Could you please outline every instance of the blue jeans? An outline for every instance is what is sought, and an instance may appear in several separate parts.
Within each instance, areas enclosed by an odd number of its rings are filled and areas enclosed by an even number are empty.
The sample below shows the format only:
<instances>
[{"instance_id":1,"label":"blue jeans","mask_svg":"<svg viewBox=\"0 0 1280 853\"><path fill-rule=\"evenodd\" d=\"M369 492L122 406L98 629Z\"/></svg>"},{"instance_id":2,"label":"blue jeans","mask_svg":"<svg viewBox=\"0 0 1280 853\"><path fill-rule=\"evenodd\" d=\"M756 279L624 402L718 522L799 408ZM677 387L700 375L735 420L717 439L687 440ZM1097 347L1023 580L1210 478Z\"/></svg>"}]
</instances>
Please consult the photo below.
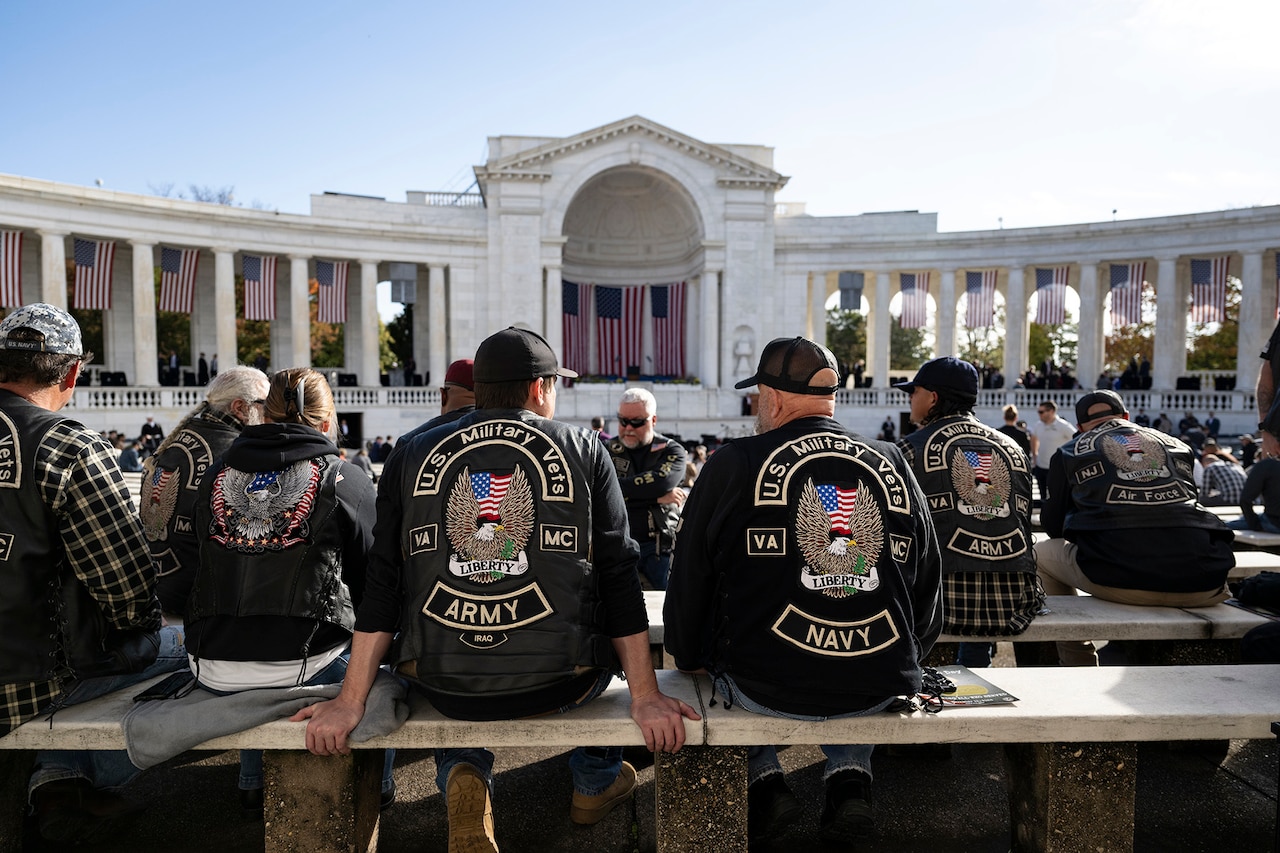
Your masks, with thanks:
<instances>
[{"instance_id":1,"label":"blue jeans","mask_svg":"<svg viewBox=\"0 0 1280 853\"><path fill-rule=\"evenodd\" d=\"M1280 534L1280 526L1275 523L1266 515L1258 512L1256 516L1259 522L1259 529L1263 532L1276 534ZM1253 530L1247 518L1243 517L1227 522L1227 527L1234 530Z\"/></svg>"},{"instance_id":2,"label":"blue jeans","mask_svg":"<svg viewBox=\"0 0 1280 853\"><path fill-rule=\"evenodd\" d=\"M672 558L672 553L659 554L657 550L657 543L651 540L639 542L640 552L637 567L641 574L655 590L666 590Z\"/></svg>"},{"instance_id":3,"label":"blue jeans","mask_svg":"<svg viewBox=\"0 0 1280 853\"><path fill-rule=\"evenodd\" d=\"M893 696L871 708L861 711L828 716L814 716L791 714L768 708L753 701L738 690L731 677L726 674L715 678L715 689L725 696L728 704L736 704L750 712L780 718L819 722L830 719L842 719L866 716L881 712L893 702ZM847 770L856 770L866 775L870 780L872 776L870 761L874 745L821 745L820 747L827 759L823 777L825 781L835 774ZM748 786L773 774L783 773L774 746L752 746L748 752Z\"/></svg>"},{"instance_id":4,"label":"blue jeans","mask_svg":"<svg viewBox=\"0 0 1280 853\"><path fill-rule=\"evenodd\" d=\"M570 755L569 762L575 791L586 796L595 796L606 790L618 777L622 763L622 747L577 747ZM473 766L485 779L492 797L494 753L484 748L435 749L435 760L437 768L436 782L441 792L446 792L448 778L455 765L464 764ZM554 713L565 713L586 704L603 693L612 679L612 674L605 670L593 687L581 699L557 709Z\"/></svg>"},{"instance_id":5,"label":"blue jeans","mask_svg":"<svg viewBox=\"0 0 1280 853\"><path fill-rule=\"evenodd\" d=\"M43 750L37 752L35 768L29 783L28 795L41 785L60 780L85 778L94 788L116 788L128 783L140 772L129 760L126 750ZM155 662L141 673L98 677L75 682L63 698L62 705L80 704L163 674L186 668L188 662L182 630L172 625L160 629L160 648Z\"/></svg>"},{"instance_id":6,"label":"blue jeans","mask_svg":"<svg viewBox=\"0 0 1280 853\"><path fill-rule=\"evenodd\" d=\"M971 669L976 668L986 668L990 666L995 649L995 644L987 642L960 642L958 646L956 663Z\"/></svg>"},{"instance_id":7,"label":"blue jeans","mask_svg":"<svg viewBox=\"0 0 1280 853\"><path fill-rule=\"evenodd\" d=\"M263 750L240 750L240 769L237 787L242 790L256 790L264 787ZM345 653L304 683L308 685L340 684L344 680L349 660L349 649ZM389 792L394 785L393 772L395 749L386 749L385 753L381 787L383 793ZM202 685L201 688L216 695L232 695L229 691L214 690Z\"/></svg>"}]
</instances>

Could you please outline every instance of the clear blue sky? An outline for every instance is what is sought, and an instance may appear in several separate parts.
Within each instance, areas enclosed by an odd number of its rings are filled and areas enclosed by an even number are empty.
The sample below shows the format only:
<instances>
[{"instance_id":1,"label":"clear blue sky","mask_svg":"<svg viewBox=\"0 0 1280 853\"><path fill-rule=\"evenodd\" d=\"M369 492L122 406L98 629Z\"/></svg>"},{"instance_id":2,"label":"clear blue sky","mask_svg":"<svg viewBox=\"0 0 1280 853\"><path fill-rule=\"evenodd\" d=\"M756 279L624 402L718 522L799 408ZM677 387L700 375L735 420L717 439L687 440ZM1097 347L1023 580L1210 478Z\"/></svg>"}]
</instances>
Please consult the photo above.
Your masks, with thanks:
<instances>
[{"instance_id":1,"label":"clear blue sky","mask_svg":"<svg viewBox=\"0 0 1280 853\"><path fill-rule=\"evenodd\" d=\"M703 141L773 145L776 169L792 178L778 200L805 201L817 216L906 209L936 212L945 231L1069 223L1141 217L1280 203L1280 50L1280 4L1270 0L1080 0L1048 2L600 2L240 2L203 3L6 0L0 6L0 81L6 94L0 118L0 172L142 193L163 184L234 186L236 201L306 214L310 194L331 190L404 199L405 190L465 189L491 135L567 136L638 113Z\"/></svg>"}]
</instances>

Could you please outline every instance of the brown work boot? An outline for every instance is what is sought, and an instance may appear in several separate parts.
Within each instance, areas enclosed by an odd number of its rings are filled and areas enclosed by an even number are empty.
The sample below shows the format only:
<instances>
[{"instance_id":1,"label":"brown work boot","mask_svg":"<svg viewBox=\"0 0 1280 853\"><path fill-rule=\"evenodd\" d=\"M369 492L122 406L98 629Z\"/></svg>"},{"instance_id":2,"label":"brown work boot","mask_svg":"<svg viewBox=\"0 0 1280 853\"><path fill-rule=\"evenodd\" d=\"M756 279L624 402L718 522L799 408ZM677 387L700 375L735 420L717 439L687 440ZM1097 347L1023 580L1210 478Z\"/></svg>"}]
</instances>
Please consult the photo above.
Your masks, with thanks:
<instances>
[{"instance_id":1,"label":"brown work boot","mask_svg":"<svg viewBox=\"0 0 1280 853\"><path fill-rule=\"evenodd\" d=\"M631 797L636 786L636 771L630 763L624 761L617 777L605 791L597 795L587 796L575 791L572 798L570 817L573 822L582 825L592 825L597 823L619 804Z\"/></svg>"},{"instance_id":2,"label":"brown work boot","mask_svg":"<svg viewBox=\"0 0 1280 853\"><path fill-rule=\"evenodd\" d=\"M467 764L458 764L450 771L446 787L446 796L449 827L448 853L499 853L495 839L492 806L487 782L477 769Z\"/></svg>"}]
</instances>

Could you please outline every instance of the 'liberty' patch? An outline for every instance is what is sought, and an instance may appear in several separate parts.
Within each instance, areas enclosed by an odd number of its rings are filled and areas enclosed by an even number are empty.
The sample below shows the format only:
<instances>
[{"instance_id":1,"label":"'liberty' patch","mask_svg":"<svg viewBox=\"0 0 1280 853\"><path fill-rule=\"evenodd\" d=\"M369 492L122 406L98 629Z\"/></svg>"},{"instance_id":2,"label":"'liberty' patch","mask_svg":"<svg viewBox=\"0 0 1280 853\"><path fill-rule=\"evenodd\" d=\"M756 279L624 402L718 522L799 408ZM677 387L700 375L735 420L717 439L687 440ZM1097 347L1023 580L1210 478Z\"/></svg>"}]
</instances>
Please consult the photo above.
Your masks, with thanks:
<instances>
[{"instance_id":1,"label":"'liberty' patch","mask_svg":"<svg viewBox=\"0 0 1280 853\"><path fill-rule=\"evenodd\" d=\"M454 576L482 584L492 583L509 575L523 575L528 569L526 548L534 528L534 508L532 490L522 468L516 466L511 473L473 472L465 466L450 491L446 508L446 532L455 552L449 557L449 570Z\"/></svg>"},{"instance_id":2,"label":"'liberty' patch","mask_svg":"<svg viewBox=\"0 0 1280 853\"><path fill-rule=\"evenodd\" d=\"M880 585L875 561L882 550L885 536L883 521L874 500L859 487L846 488L835 484L816 484L810 477L801 490L796 520L797 541L805 560L800 579L803 586L833 598L843 598L858 592L876 589Z\"/></svg>"},{"instance_id":3,"label":"'liberty' patch","mask_svg":"<svg viewBox=\"0 0 1280 853\"><path fill-rule=\"evenodd\" d=\"M1009 499L1012 488L1010 472L1005 460L998 454L991 451L965 450L956 450L951 463L952 484L958 497L956 508L961 514L983 521L1008 517L1010 513Z\"/></svg>"}]
</instances>

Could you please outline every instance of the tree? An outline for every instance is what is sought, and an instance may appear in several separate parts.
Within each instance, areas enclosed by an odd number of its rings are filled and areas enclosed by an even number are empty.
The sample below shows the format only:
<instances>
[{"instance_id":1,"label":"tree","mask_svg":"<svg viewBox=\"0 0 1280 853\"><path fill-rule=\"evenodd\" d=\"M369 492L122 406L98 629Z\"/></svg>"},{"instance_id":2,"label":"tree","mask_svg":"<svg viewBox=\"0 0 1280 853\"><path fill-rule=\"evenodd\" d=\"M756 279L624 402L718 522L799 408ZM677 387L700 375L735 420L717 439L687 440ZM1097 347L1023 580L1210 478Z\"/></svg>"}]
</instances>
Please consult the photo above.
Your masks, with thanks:
<instances>
[{"instance_id":1,"label":"tree","mask_svg":"<svg viewBox=\"0 0 1280 853\"><path fill-rule=\"evenodd\" d=\"M1122 374L1128 367L1131 359L1135 358L1140 362L1144 356L1149 360L1153 358L1154 348L1155 322L1146 318L1155 318L1156 306L1156 297L1152 289L1144 287L1142 297L1142 322L1115 329L1106 341L1104 370L1114 374Z\"/></svg>"},{"instance_id":2,"label":"tree","mask_svg":"<svg viewBox=\"0 0 1280 853\"><path fill-rule=\"evenodd\" d=\"M1227 277L1225 319L1220 323L1188 324L1187 347L1188 351L1187 370L1235 370L1238 349L1239 315L1242 285L1240 279Z\"/></svg>"},{"instance_id":3,"label":"tree","mask_svg":"<svg viewBox=\"0 0 1280 853\"><path fill-rule=\"evenodd\" d=\"M1039 366L1051 358L1056 365L1075 366L1078 352L1078 324L1074 316L1070 311L1065 311L1065 323L1051 325L1034 323L1030 326L1028 354L1031 365Z\"/></svg>"},{"instance_id":4,"label":"tree","mask_svg":"<svg viewBox=\"0 0 1280 853\"><path fill-rule=\"evenodd\" d=\"M931 348L927 343L927 328L903 329L898 321L890 321L890 370L913 370L917 368L931 357Z\"/></svg>"},{"instance_id":5,"label":"tree","mask_svg":"<svg viewBox=\"0 0 1280 853\"><path fill-rule=\"evenodd\" d=\"M866 360L866 317L858 311L833 308L827 311L826 326L826 344L840 363L851 366L857 362Z\"/></svg>"},{"instance_id":6,"label":"tree","mask_svg":"<svg viewBox=\"0 0 1280 853\"><path fill-rule=\"evenodd\" d=\"M973 328L964 327L960 334L959 357L977 366L988 365L1002 369L1004 358L1003 344L1005 335L1000 333L1006 329L1006 314L1004 305L1000 304L995 307L992 326Z\"/></svg>"},{"instance_id":7,"label":"tree","mask_svg":"<svg viewBox=\"0 0 1280 853\"><path fill-rule=\"evenodd\" d=\"M413 350L413 326L414 304L404 304L401 313L391 320L386 327L389 339L389 358L384 359L381 366L384 371L389 369L393 363L406 364L412 356Z\"/></svg>"}]
</instances>

